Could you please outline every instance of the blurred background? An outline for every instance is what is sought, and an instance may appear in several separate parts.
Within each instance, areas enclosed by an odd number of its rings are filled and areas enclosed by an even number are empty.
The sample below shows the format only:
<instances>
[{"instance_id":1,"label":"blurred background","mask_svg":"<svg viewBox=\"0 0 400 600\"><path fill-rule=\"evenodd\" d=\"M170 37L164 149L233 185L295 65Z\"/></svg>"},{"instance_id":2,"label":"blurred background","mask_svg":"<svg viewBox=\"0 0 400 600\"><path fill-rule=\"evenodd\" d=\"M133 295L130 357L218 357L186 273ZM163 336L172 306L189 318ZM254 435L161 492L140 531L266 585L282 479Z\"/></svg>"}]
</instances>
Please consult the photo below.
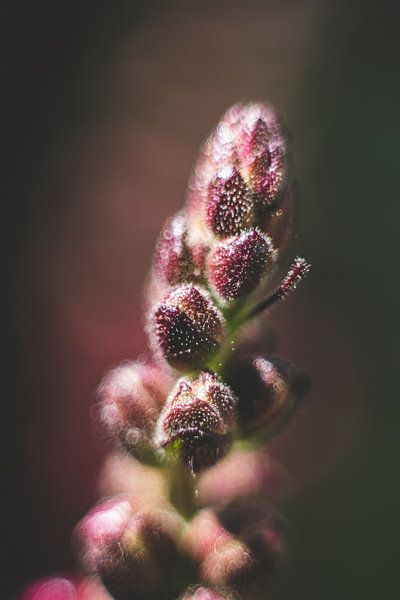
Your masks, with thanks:
<instances>
[{"instance_id":1,"label":"blurred background","mask_svg":"<svg viewBox=\"0 0 400 600\"><path fill-rule=\"evenodd\" d=\"M280 350L313 377L313 391L306 408L270 449L297 481L295 494L284 508L289 526L289 561L267 597L275 599L322 600L395 597L398 586L400 407L395 379L398 353L396 341L399 217L398 183L399 97L397 52L399 11L388 2L307 0L295 1L239 0L94 2L2 3L2 92L4 125L2 270L4 307L3 337L5 344L1 426L2 454L2 598L10 598L30 579L75 568L70 539L72 527L97 498L97 479L105 451L92 426L91 408L97 383L107 367L143 352L146 348L141 311L142 288L151 259L152 248L165 217L181 206L190 169L202 140L228 106L241 99L264 99L276 106L288 122L293 140L294 165L300 192L296 250L313 263L312 274L300 291L272 314Z\"/></svg>"}]
</instances>

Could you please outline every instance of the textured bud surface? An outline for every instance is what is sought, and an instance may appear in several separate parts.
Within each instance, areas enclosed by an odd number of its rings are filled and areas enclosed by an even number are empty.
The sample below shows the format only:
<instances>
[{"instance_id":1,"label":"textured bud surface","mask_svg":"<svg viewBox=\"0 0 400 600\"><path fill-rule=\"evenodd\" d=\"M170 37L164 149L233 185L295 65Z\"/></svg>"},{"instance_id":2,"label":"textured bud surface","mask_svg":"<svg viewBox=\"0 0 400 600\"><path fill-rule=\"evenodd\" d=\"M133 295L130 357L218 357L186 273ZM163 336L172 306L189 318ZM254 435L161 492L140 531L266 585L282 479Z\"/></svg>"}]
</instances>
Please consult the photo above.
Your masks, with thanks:
<instances>
[{"instance_id":1,"label":"textured bud surface","mask_svg":"<svg viewBox=\"0 0 400 600\"><path fill-rule=\"evenodd\" d=\"M203 372L195 379L181 378L172 392L162 413L159 420L156 442L160 447L166 447L175 442L180 442L180 446L185 463L195 472L213 464L229 449L231 442L231 433L235 420L236 399L229 387L224 384L214 375L208 372Z\"/></svg>"},{"instance_id":2,"label":"textured bud surface","mask_svg":"<svg viewBox=\"0 0 400 600\"><path fill-rule=\"evenodd\" d=\"M206 291L191 285L185 285L172 292L156 310L150 319L150 334L156 347L170 364L179 369L189 370L202 366L218 349L222 340L224 331L224 320L220 312L214 304Z\"/></svg>"},{"instance_id":3,"label":"textured bud surface","mask_svg":"<svg viewBox=\"0 0 400 600\"><path fill-rule=\"evenodd\" d=\"M240 174L236 168L227 167L221 170L218 174L211 182L208 190L207 213L207 220L208 224L212 230L217 236L224 237L238 233L251 224L251 213L253 204L250 191Z\"/></svg>"},{"instance_id":4,"label":"textured bud surface","mask_svg":"<svg viewBox=\"0 0 400 600\"><path fill-rule=\"evenodd\" d=\"M208 258L207 270L209 280L213 287L221 298L226 301L236 300L245 297L255 290L264 275L270 272L277 258L277 254L273 247L271 239L257 230L253 229L245 232L238 236L234 236L220 242L215 246Z\"/></svg>"}]
</instances>

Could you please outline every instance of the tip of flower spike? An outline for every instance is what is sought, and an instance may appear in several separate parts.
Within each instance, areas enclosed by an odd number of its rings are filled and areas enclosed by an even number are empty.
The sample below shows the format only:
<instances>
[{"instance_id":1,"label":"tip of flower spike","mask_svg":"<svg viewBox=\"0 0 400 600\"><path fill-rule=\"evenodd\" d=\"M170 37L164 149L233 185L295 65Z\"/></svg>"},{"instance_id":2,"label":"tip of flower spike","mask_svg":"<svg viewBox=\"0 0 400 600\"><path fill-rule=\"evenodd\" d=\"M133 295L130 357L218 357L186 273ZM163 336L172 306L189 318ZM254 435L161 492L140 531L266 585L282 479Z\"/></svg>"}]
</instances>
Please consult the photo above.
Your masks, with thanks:
<instances>
[{"instance_id":1,"label":"tip of flower spike","mask_svg":"<svg viewBox=\"0 0 400 600\"><path fill-rule=\"evenodd\" d=\"M296 257L293 262L287 274L280 284L281 295L284 297L291 291L296 289L297 285L307 276L311 268L311 264L307 263L305 259L301 257Z\"/></svg>"},{"instance_id":2,"label":"tip of flower spike","mask_svg":"<svg viewBox=\"0 0 400 600\"><path fill-rule=\"evenodd\" d=\"M242 321L245 322L253 318L282 299L286 298L289 292L296 289L297 285L305 278L311 268L304 258L296 257L293 262L288 272L277 289L268 297L256 305L245 314Z\"/></svg>"}]
</instances>

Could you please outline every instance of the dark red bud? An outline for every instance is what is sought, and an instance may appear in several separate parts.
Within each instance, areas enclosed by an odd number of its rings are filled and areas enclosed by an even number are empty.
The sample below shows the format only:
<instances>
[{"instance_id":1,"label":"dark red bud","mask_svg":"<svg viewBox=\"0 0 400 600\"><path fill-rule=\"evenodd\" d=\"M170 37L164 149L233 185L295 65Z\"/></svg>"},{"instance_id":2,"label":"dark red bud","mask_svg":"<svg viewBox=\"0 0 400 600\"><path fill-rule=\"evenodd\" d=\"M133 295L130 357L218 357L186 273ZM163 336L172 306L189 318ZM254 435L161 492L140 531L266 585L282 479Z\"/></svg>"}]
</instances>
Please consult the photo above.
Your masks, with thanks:
<instances>
[{"instance_id":1,"label":"dark red bud","mask_svg":"<svg viewBox=\"0 0 400 600\"><path fill-rule=\"evenodd\" d=\"M306 394L310 384L309 378L296 370L287 362L275 356L266 358L259 357L253 358L248 357L232 361L227 368L226 377L238 397L238 423L240 430L247 435L250 433L259 435L263 438L273 435L285 425Z\"/></svg>"},{"instance_id":2,"label":"dark red bud","mask_svg":"<svg viewBox=\"0 0 400 600\"><path fill-rule=\"evenodd\" d=\"M96 507L82 520L77 529L77 536L81 545L81 559L85 568L91 573L97 575L114 598L118 600L131 600L132 596L140 600L155 600L159 598L167 599L174 596L177 592L172 581L174 577L168 578L180 564L180 559L175 541L179 534L181 523L177 515L165 510L142 510L131 498L119 498L103 503Z\"/></svg>"},{"instance_id":3,"label":"dark red bud","mask_svg":"<svg viewBox=\"0 0 400 600\"><path fill-rule=\"evenodd\" d=\"M201 367L219 349L224 333L224 319L206 291L191 285L185 285L170 293L158 307L150 318L149 331L152 344L155 348L173 367L183 370L190 370Z\"/></svg>"},{"instance_id":4,"label":"dark red bud","mask_svg":"<svg viewBox=\"0 0 400 600\"><path fill-rule=\"evenodd\" d=\"M156 248L154 259L154 267L157 274L171 286L187 282L193 282L198 281L201 277L204 252L201 252L201 248L191 248L188 241L186 222L186 218L184 212L179 212L167 221L160 235Z\"/></svg>"},{"instance_id":5,"label":"dark red bud","mask_svg":"<svg viewBox=\"0 0 400 600\"><path fill-rule=\"evenodd\" d=\"M197 472L213 464L226 453L230 446L232 441L231 435L235 420L236 399L229 388L213 374L208 372L203 372L195 379L181 378L172 392L162 413L159 420L156 441L157 445L163 448L178 443L184 462L193 472Z\"/></svg>"},{"instance_id":6,"label":"dark red bud","mask_svg":"<svg viewBox=\"0 0 400 600\"><path fill-rule=\"evenodd\" d=\"M222 300L231 301L246 297L255 290L265 275L270 273L277 258L277 253L273 247L271 239L257 230L253 229L219 242L213 249L208 257L207 268L208 279Z\"/></svg>"},{"instance_id":7,"label":"dark red bud","mask_svg":"<svg viewBox=\"0 0 400 600\"><path fill-rule=\"evenodd\" d=\"M220 237L226 237L240 232L251 225L253 202L250 192L242 177L236 168L226 167L219 172L209 185L207 207L207 221L214 234Z\"/></svg>"},{"instance_id":8,"label":"dark red bud","mask_svg":"<svg viewBox=\"0 0 400 600\"><path fill-rule=\"evenodd\" d=\"M135 454L141 455L151 442L154 427L162 406L172 386L172 378L156 366L133 361L118 366L105 375L98 389L98 412L100 420L107 433L129 451Z\"/></svg>"}]
</instances>

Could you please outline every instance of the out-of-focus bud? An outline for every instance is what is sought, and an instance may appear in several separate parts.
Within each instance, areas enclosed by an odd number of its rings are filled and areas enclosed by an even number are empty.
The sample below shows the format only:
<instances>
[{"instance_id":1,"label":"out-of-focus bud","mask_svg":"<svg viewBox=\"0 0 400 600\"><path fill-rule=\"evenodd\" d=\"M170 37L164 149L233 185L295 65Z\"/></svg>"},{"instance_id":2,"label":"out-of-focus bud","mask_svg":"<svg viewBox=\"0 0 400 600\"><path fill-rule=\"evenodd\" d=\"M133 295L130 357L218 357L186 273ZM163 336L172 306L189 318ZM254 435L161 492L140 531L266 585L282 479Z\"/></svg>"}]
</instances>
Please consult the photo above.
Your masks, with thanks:
<instances>
[{"instance_id":1,"label":"out-of-focus bud","mask_svg":"<svg viewBox=\"0 0 400 600\"><path fill-rule=\"evenodd\" d=\"M151 444L154 427L162 406L173 384L172 378L158 367L150 364L132 361L125 363L113 369L105 375L98 389L98 412L99 418L107 433L129 451L142 457Z\"/></svg>"},{"instance_id":2,"label":"out-of-focus bud","mask_svg":"<svg viewBox=\"0 0 400 600\"><path fill-rule=\"evenodd\" d=\"M181 598L181 600L225 600L227 599L218 594L214 591L208 588L202 587L195 587L193 588L189 588L184 594Z\"/></svg>"},{"instance_id":3,"label":"out-of-focus bud","mask_svg":"<svg viewBox=\"0 0 400 600\"><path fill-rule=\"evenodd\" d=\"M217 512L207 509L200 511L193 520L186 534L186 542L198 563L202 580L213 588L223 593L232 591L244 593L247 597L258 594L274 573L282 555L282 526L278 516L263 505L252 503L230 505Z\"/></svg>"},{"instance_id":4,"label":"out-of-focus bud","mask_svg":"<svg viewBox=\"0 0 400 600\"><path fill-rule=\"evenodd\" d=\"M219 237L224 237L233 235L239 233L244 229L252 225L252 211L253 203L249 189L238 171L235 167L228 166L220 170L216 176L210 183L208 191L208 199L206 208L207 212L207 222L213 233Z\"/></svg>"},{"instance_id":5,"label":"out-of-focus bud","mask_svg":"<svg viewBox=\"0 0 400 600\"><path fill-rule=\"evenodd\" d=\"M160 417L157 430L156 443L161 448L171 447L177 444L184 462L193 472L197 472L213 464L226 453L230 447L232 440L231 433L235 422L236 406L236 398L228 386L223 383L213 374L209 372L203 372L195 379L181 378L172 392Z\"/></svg>"},{"instance_id":6,"label":"out-of-focus bud","mask_svg":"<svg viewBox=\"0 0 400 600\"><path fill-rule=\"evenodd\" d=\"M156 354L163 356L171 366L183 370L191 370L202 367L207 361L219 348L224 335L224 318L206 291L192 285L186 285L177 289L167 296L151 315L148 328L151 342Z\"/></svg>"},{"instance_id":7,"label":"out-of-focus bud","mask_svg":"<svg viewBox=\"0 0 400 600\"><path fill-rule=\"evenodd\" d=\"M266 358L258 357L240 358L232 361L227 367L225 375L227 380L238 397L238 427L243 435L256 435L264 439L276 434L287 422L304 397L310 386L310 378L298 372L291 364L276 356Z\"/></svg>"},{"instance_id":8,"label":"out-of-focus bud","mask_svg":"<svg viewBox=\"0 0 400 600\"><path fill-rule=\"evenodd\" d=\"M184 283L191 282L196 282L200 280L202 274L205 251L204 246L191 247L188 242L187 236L186 217L182 210L167 221L160 235L156 248L154 258L154 269L158 276L162 278L167 284L173 286Z\"/></svg>"},{"instance_id":9,"label":"out-of-focus bud","mask_svg":"<svg viewBox=\"0 0 400 600\"><path fill-rule=\"evenodd\" d=\"M58 576L60 577L52 577L41 580L29 586L18 600L76 600L82 598L78 594L78 582L69 578Z\"/></svg>"},{"instance_id":10,"label":"out-of-focus bud","mask_svg":"<svg viewBox=\"0 0 400 600\"><path fill-rule=\"evenodd\" d=\"M182 566L180 560L176 539L180 533L181 522L176 514L165 510L144 510L139 508L133 499L128 497L110 500L95 507L78 525L76 535L81 546L81 560L87 571L98 576L111 594L117 600L130 600L134 597L139 600L155 600L159 598L168 599L179 592L175 587L176 569Z\"/></svg>"},{"instance_id":11,"label":"out-of-focus bud","mask_svg":"<svg viewBox=\"0 0 400 600\"><path fill-rule=\"evenodd\" d=\"M271 272L277 257L277 253L273 247L271 239L256 229L253 229L221 241L215 245L208 258L207 265L208 278L215 291L223 301L232 301L244 298L254 291L264 277Z\"/></svg>"},{"instance_id":12,"label":"out-of-focus bud","mask_svg":"<svg viewBox=\"0 0 400 600\"><path fill-rule=\"evenodd\" d=\"M80 578L76 577L65 577L58 576L47 578L34 583L29 586L17 600L112 600L112 598L97 578L91 577Z\"/></svg>"},{"instance_id":13,"label":"out-of-focus bud","mask_svg":"<svg viewBox=\"0 0 400 600\"><path fill-rule=\"evenodd\" d=\"M293 490L293 480L283 466L271 458L263 447L255 451L245 451L241 450L233 451L213 467L207 470L201 475L197 484L199 502L203 505L221 506L241 498L249 498L258 496L276 502L280 502L288 497Z\"/></svg>"}]
</instances>

